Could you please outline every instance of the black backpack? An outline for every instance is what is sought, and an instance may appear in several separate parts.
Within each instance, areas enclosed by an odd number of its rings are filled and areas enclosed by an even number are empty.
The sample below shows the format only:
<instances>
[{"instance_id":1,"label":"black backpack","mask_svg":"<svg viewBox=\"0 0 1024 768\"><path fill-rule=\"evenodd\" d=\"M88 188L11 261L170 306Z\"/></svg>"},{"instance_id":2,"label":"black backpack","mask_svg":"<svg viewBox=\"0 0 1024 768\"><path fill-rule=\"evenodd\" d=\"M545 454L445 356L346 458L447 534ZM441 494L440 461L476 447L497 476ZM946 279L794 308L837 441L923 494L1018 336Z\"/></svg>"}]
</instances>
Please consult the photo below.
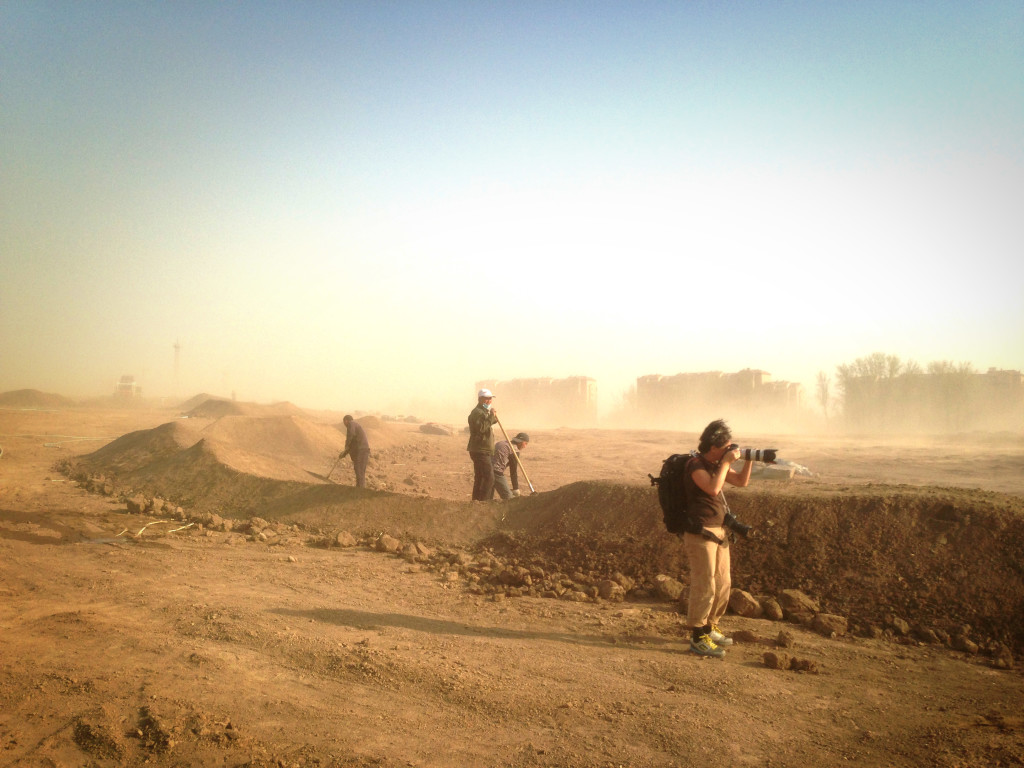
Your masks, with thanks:
<instances>
[{"instance_id":1,"label":"black backpack","mask_svg":"<svg viewBox=\"0 0 1024 768\"><path fill-rule=\"evenodd\" d=\"M663 511L664 522L668 531L675 534L692 533L701 533L702 525L700 521L691 517L688 510L688 503L684 481L686 464L695 454L689 454L674 454L665 459L659 476L648 475L653 486L657 486L659 503Z\"/></svg>"}]
</instances>

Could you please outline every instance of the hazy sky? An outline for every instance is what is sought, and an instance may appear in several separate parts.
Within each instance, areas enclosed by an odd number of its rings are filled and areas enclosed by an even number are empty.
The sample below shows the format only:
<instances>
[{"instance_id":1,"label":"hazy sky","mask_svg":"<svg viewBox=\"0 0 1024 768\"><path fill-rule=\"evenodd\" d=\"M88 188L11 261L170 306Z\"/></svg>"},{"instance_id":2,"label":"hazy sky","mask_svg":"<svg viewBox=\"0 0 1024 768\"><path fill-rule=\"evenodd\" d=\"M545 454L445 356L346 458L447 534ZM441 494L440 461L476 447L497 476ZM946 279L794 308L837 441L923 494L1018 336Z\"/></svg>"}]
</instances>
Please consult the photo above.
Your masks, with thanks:
<instances>
[{"instance_id":1,"label":"hazy sky","mask_svg":"<svg viewBox=\"0 0 1024 768\"><path fill-rule=\"evenodd\" d=\"M600 2L56 2L5 0L0 6L0 391L33 388L75 396L109 394L120 374L134 374L147 395L235 394L246 401L289 400L303 407L428 413L436 402L471 408L478 379L584 375L596 378L605 410L642 374L759 368L813 390L815 373L878 351L917 361L971 362L978 370L1024 366L1024 3L1008 2ZM174 342L181 342L176 384Z\"/></svg>"}]
</instances>

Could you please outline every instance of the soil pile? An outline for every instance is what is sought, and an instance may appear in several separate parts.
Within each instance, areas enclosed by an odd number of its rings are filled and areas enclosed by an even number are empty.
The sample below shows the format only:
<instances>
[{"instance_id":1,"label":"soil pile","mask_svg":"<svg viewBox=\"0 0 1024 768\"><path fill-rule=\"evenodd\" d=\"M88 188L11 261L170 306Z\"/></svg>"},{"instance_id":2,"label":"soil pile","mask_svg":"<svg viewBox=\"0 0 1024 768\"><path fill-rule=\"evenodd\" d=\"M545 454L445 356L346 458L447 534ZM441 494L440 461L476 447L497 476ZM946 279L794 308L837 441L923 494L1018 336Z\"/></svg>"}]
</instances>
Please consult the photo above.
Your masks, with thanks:
<instances>
[{"instance_id":1,"label":"soil pile","mask_svg":"<svg viewBox=\"0 0 1024 768\"><path fill-rule=\"evenodd\" d=\"M241 402L210 397L184 412L188 417L201 418L219 418L223 416L236 415L258 416L289 415L301 416L305 413L298 407L287 401L271 404L262 404L247 402Z\"/></svg>"},{"instance_id":2,"label":"soil pile","mask_svg":"<svg viewBox=\"0 0 1024 768\"><path fill-rule=\"evenodd\" d=\"M733 586L759 596L774 596L786 589L799 589L817 598L823 612L847 616L857 631L870 632L872 627L892 625L894 618L906 621L917 635L926 636L929 629L955 636L968 624L975 634L1024 650L1024 570L1019 559L1024 547L1024 500L1016 496L944 488L915 489L904 486L870 486L838 489L825 486L790 488L781 484L770 490L734 489L729 501L735 514L758 531L755 539L733 541ZM539 496L516 500L505 520L508 529L485 543L495 551L541 567L582 572L595 582L621 572L650 591L659 572L687 581L687 567L677 539L665 532L657 497L649 488L583 481Z\"/></svg>"},{"instance_id":3,"label":"soil pile","mask_svg":"<svg viewBox=\"0 0 1024 768\"><path fill-rule=\"evenodd\" d=\"M72 407L76 404L68 398L60 395L42 392L34 389L21 389L0 394L0 407L9 408L63 408Z\"/></svg>"}]
</instances>

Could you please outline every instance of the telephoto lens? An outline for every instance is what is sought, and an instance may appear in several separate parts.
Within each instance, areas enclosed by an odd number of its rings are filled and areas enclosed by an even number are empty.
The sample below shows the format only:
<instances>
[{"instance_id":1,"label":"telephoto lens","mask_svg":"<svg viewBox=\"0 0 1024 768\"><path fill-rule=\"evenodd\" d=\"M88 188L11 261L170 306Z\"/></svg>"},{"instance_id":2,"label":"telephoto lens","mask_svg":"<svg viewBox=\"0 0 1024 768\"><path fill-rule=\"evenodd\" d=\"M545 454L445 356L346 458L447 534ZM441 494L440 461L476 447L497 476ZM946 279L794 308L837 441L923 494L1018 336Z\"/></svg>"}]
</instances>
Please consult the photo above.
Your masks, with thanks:
<instances>
[{"instance_id":1,"label":"telephoto lens","mask_svg":"<svg viewBox=\"0 0 1024 768\"><path fill-rule=\"evenodd\" d=\"M765 463L774 463L777 455L777 449L764 449L742 448L741 451L741 458L750 461L757 461Z\"/></svg>"}]
</instances>

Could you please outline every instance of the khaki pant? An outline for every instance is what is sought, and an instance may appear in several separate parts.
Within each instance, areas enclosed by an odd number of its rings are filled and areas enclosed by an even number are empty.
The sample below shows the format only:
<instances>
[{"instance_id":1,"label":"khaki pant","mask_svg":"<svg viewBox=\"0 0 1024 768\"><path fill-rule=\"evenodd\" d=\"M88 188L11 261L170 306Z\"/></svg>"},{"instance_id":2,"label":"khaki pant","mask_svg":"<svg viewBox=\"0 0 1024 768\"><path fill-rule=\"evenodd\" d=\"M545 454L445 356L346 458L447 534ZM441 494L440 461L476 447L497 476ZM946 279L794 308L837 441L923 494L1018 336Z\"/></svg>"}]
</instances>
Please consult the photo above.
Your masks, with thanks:
<instances>
[{"instance_id":1,"label":"khaki pant","mask_svg":"<svg viewBox=\"0 0 1024 768\"><path fill-rule=\"evenodd\" d=\"M690 581L687 615L687 624L691 629L718 623L728 606L731 589L730 556L729 541L724 527L707 527L709 531L725 542L722 546L699 535L687 533L683 535L683 545L689 563Z\"/></svg>"}]
</instances>

